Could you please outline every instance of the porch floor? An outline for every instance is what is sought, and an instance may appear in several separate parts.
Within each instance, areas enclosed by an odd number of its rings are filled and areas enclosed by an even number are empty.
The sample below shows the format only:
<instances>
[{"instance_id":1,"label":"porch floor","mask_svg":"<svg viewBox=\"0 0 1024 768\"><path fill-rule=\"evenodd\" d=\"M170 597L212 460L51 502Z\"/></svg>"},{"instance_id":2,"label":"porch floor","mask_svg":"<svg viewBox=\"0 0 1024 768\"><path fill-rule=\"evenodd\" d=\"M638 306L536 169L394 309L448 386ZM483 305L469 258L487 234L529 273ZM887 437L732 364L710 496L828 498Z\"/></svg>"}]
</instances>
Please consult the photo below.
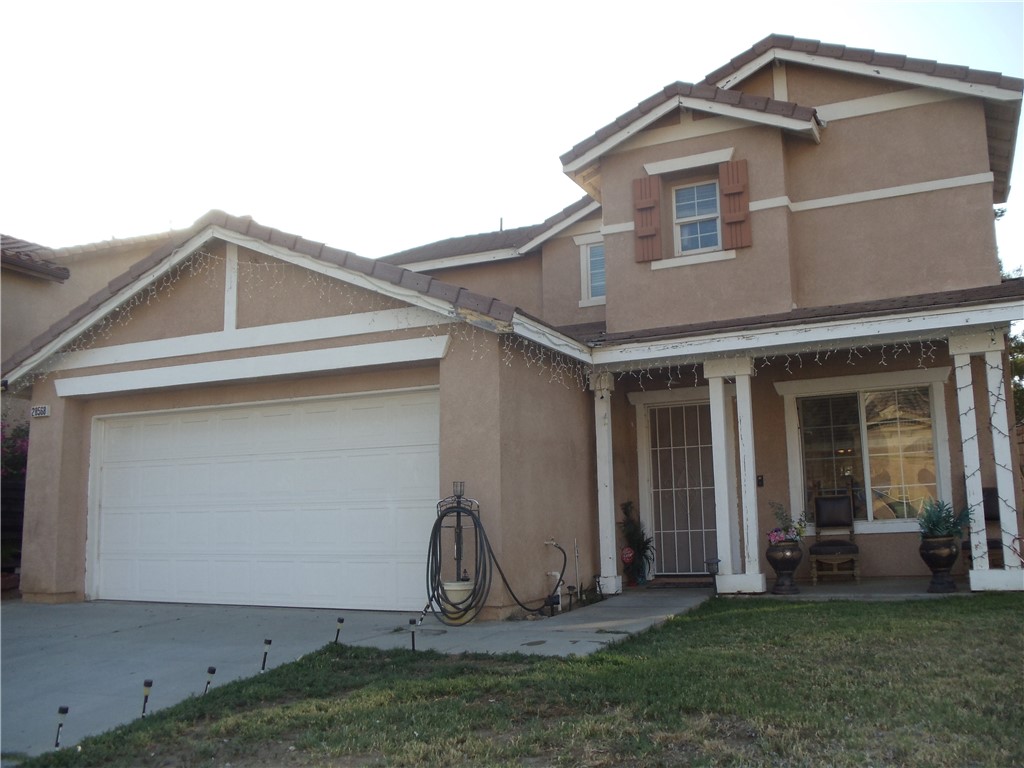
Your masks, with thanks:
<instances>
[{"instance_id":1,"label":"porch floor","mask_svg":"<svg viewBox=\"0 0 1024 768\"><path fill-rule=\"evenodd\" d=\"M749 597L767 597L780 600L813 601L836 600L885 601L940 598L950 596L971 594L968 578L965 574L953 577L958 591L944 594L936 594L927 592L930 576L895 578L861 578L859 584L848 577L819 577L817 586L808 581L796 581L800 593L793 595L775 595L770 592L775 582L773 576L769 574L766 593ZM626 590L659 590L680 588L711 587L710 577L685 579L656 579L640 587L627 587ZM747 595L726 595L730 597L748 597Z\"/></svg>"}]
</instances>

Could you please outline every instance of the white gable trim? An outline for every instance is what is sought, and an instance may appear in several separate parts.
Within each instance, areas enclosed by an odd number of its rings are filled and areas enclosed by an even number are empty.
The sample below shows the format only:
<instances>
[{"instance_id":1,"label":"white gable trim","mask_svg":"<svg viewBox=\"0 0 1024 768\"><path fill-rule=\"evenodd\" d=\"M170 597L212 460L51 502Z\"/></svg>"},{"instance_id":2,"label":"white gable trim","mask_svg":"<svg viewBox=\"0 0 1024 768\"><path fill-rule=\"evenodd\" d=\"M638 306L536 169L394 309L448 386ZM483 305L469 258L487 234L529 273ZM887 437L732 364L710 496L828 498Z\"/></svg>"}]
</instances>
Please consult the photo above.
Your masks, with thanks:
<instances>
[{"instance_id":1,"label":"white gable trim","mask_svg":"<svg viewBox=\"0 0 1024 768\"><path fill-rule=\"evenodd\" d=\"M103 365L134 363L174 357L258 348L267 346L433 326L451 322L431 311L410 307L237 329L229 327L223 331L89 349L64 354L54 370L70 370Z\"/></svg>"},{"instance_id":2,"label":"white gable trim","mask_svg":"<svg viewBox=\"0 0 1024 768\"><path fill-rule=\"evenodd\" d=\"M456 256L443 257L426 261L407 264L401 264L395 265L414 272L423 272L438 269L449 268L501 261L518 257L521 252L512 248L507 248L476 253L464 254Z\"/></svg>"},{"instance_id":3,"label":"white gable trim","mask_svg":"<svg viewBox=\"0 0 1024 768\"><path fill-rule=\"evenodd\" d=\"M658 175L707 166L720 164L731 160L734 152L733 146L724 149L644 164L645 171L650 175Z\"/></svg>"},{"instance_id":4,"label":"white gable trim","mask_svg":"<svg viewBox=\"0 0 1024 768\"><path fill-rule=\"evenodd\" d=\"M563 166L563 171L568 174L576 173L592 164L604 155L666 114L677 108L683 108L736 119L748 124L759 124L772 126L806 135L816 142L820 144L820 134L818 126L814 121L804 121L788 117L761 112L723 103L685 96L679 96L672 98L618 131L602 142L578 158Z\"/></svg>"},{"instance_id":5,"label":"white gable trim","mask_svg":"<svg viewBox=\"0 0 1024 768\"><path fill-rule=\"evenodd\" d=\"M818 116L823 120L828 122L870 115L912 107L955 100L963 97L958 94L926 88L915 88L913 89L832 103L817 107Z\"/></svg>"},{"instance_id":6,"label":"white gable trim","mask_svg":"<svg viewBox=\"0 0 1024 768\"><path fill-rule=\"evenodd\" d=\"M487 263L517 258L529 252L585 218L601 208L599 201L592 201L580 211L547 229L519 248L497 249L489 251L451 256L403 265L396 265L415 272L426 272L432 270Z\"/></svg>"},{"instance_id":7,"label":"white gable trim","mask_svg":"<svg viewBox=\"0 0 1024 768\"><path fill-rule=\"evenodd\" d=\"M450 336L439 336L377 343L338 348L242 358L231 360L162 367L143 370L58 379L55 383L58 397L85 396L257 379L278 376L335 371L351 368L440 359L447 353Z\"/></svg>"},{"instance_id":8,"label":"white gable trim","mask_svg":"<svg viewBox=\"0 0 1024 768\"><path fill-rule=\"evenodd\" d=\"M1004 101L1020 101L1022 97L1020 92L1004 89L994 86L963 82L955 79L881 66L869 63L849 61L781 48L773 48L753 60L735 72L715 82L718 87L731 89L773 60L785 61L874 78L879 78L961 94Z\"/></svg>"},{"instance_id":9,"label":"white gable trim","mask_svg":"<svg viewBox=\"0 0 1024 768\"><path fill-rule=\"evenodd\" d=\"M432 311L446 318L459 319L459 314L451 303L329 263L287 250L212 224L200 231L159 264L118 291L70 328L51 341L8 374L8 382L16 381L56 353L84 331L126 302L133 296L170 272L212 238L216 238L280 260L407 303L420 308Z\"/></svg>"},{"instance_id":10,"label":"white gable trim","mask_svg":"<svg viewBox=\"0 0 1024 768\"><path fill-rule=\"evenodd\" d=\"M791 211L797 212L884 199L973 185L993 183L994 175L990 172L964 176L934 180L888 188L871 190L791 203L789 207Z\"/></svg>"}]
</instances>

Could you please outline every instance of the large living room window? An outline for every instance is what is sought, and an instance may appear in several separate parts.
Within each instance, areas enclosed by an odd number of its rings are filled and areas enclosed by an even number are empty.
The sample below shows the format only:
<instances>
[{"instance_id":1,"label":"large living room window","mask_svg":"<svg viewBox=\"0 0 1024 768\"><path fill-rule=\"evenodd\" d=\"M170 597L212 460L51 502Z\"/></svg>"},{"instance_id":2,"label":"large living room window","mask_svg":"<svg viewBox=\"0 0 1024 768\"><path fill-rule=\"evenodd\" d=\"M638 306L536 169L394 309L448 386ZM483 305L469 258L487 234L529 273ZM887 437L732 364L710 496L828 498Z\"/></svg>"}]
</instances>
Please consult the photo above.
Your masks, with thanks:
<instances>
[{"instance_id":1,"label":"large living room window","mask_svg":"<svg viewBox=\"0 0 1024 768\"><path fill-rule=\"evenodd\" d=\"M934 440L928 387L906 387L886 390L799 398L800 429L809 509L814 495L854 494L856 518L863 520L906 519L916 517L924 501L937 496Z\"/></svg>"},{"instance_id":2,"label":"large living room window","mask_svg":"<svg viewBox=\"0 0 1024 768\"><path fill-rule=\"evenodd\" d=\"M814 496L853 494L856 520L868 526L865 530L916 527L916 517L926 499L949 498L949 456L945 449L946 426L942 385L949 371L933 369L925 372L904 372L782 383L775 385L786 401L788 450L793 471L792 502L796 510L812 511Z\"/></svg>"},{"instance_id":3,"label":"large living room window","mask_svg":"<svg viewBox=\"0 0 1024 768\"><path fill-rule=\"evenodd\" d=\"M675 250L677 255L686 255L721 249L721 242L718 182L712 181L673 189Z\"/></svg>"}]
</instances>

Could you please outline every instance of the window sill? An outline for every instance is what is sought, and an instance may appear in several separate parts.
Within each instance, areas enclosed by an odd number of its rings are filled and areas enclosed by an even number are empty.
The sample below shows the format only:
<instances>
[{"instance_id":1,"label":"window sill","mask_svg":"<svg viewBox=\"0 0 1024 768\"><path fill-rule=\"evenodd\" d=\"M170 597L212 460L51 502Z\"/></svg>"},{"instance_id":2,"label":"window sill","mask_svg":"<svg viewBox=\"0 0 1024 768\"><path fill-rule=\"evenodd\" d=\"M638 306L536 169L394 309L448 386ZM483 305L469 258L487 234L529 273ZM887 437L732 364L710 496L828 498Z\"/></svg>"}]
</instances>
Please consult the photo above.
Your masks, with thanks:
<instances>
[{"instance_id":1,"label":"window sill","mask_svg":"<svg viewBox=\"0 0 1024 768\"><path fill-rule=\"evenodd\" d=\"M736 259L736 250L730 250L728 251L716 251L684 256L679 256L669 259L650 262L652 270L680 267Z\"/></svg>"},{"instance_id":2,"label":"window sill","mask_svg":"<svg viewBox=\"0 0 1024 768\"><path fill-rule=\"evenodd\" d=\"M581 300L578 305L580 308L596 306L602 306L606 304L606 297L602 296L603 297L599 297Z\"/></svg>"},{"instance_id":3,"label":"window sill","mask_svg":"<svg viewBox=\"0 0 1024 768\"><path fill-rule=\"evenodd\" d=\"M854 534L910 533L919 533L919 524L916 518L909 519L867 521L863 520L856 520L854 524ZM808 523L805 538L812 538L815 534L815 527Z\"/></svg>"}]
</instances>

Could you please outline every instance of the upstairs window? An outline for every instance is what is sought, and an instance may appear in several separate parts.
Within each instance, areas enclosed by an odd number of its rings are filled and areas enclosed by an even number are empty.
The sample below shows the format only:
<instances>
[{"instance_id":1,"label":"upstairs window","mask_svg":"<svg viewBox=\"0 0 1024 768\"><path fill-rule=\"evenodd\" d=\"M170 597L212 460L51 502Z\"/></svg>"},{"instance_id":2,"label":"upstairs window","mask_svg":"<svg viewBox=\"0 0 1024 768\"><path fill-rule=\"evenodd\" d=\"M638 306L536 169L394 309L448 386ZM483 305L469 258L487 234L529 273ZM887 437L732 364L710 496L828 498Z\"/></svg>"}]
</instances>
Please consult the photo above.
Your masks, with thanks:
<instances>
[{"instance_id":1,"label":"upstairs window","mask_svg":"<svg viewBox=\"0 0 1024 768\"><path fill-rule=\"evenodd\" d=\"M586 255L589 291L587 298L594 299L602 298L606 295L605 250L603 242L586 246Z\"/></svg>"},{"instance_id":2,"label":"upstairs window","mask_svg":"<svg viewBox=\"0 0 1024 768\"><path fill-rule=\"evenodd\" d=\"M673 189L675 250L677 255L684 255L721 249L721 233L718 183L713 181Z\"/></svg>"}]
</instances>

